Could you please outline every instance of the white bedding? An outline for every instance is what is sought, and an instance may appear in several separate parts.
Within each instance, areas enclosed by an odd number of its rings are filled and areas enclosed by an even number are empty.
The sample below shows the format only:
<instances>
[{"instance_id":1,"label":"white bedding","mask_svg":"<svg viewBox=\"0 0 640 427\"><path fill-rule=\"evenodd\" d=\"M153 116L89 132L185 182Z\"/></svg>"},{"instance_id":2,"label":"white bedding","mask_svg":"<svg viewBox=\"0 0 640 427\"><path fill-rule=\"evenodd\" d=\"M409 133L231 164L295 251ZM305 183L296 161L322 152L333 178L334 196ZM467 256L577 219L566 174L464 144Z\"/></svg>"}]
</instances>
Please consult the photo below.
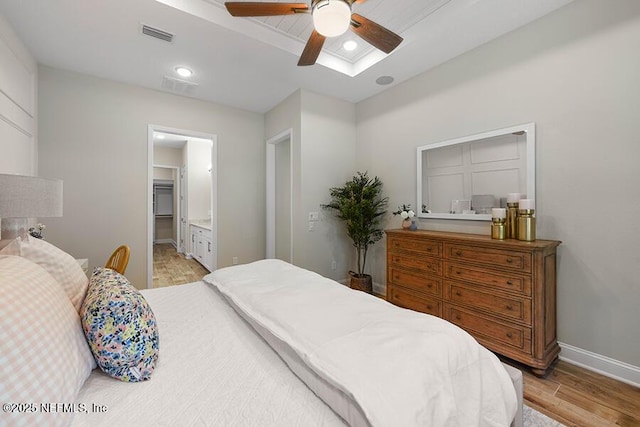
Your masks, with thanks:
<instances>
[{"instance_id":1,"label":"white bedding","mask_svg":"<svg viewBox=\"0 0 640 427\"><path fill-rule=\"evenodd\" d=\"M203 279L215 286L247 317L290 347L309 368L326 381L353 399L372 426L507 426L513 421L517 406L516 393L509 376L497 358L461 329L439 318L397 308L379 299L354 291L319 275L276 260L263 260L255 263L218 270Z\"/></svg>"},{"instance_id":2,"label":"white bedding","mask_svg":"<svg viewBox=\"0 0 640 427\"><path fill-rule=\"evenodd\" d=\"M143 291L157 318L160 335L160 356L152 378L143 383L124 383L107 376L95 369L79 393L76 403L84 403L90 413L75 414L72 426L120 426L124 425L159 426L344 426L343 421L295 376L272 350L234 311L215 289L201 281L186 285ZM106 407L106 413L92 412L93 404Z\"/></svg>"}]
</instances>

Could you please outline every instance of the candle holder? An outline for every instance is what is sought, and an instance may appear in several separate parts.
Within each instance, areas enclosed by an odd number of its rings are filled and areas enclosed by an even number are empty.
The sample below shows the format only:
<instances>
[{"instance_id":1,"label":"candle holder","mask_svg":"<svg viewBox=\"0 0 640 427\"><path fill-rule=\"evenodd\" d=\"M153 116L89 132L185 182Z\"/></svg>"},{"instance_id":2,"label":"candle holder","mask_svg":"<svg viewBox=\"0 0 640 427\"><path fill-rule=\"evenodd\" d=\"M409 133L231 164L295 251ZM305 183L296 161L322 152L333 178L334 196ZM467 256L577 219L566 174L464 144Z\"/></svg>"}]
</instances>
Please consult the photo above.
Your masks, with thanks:
<instances>
[{"instance_id":1,"label":"candle holder","mask_svg":"<svg viewBox=\"0 0 640 427\"><path fill-rule=\"evenodd\" d=\"M491 235L492 239L496 239L503 240L506 238L506 218L492 218Z\"/></svg>"},{"instance_id":2,"label":"candle holder","mask_svg":"<svg viewBox=\"0 0 640 427\"><path fill-rule=\"evenodd\" d=\"M525 241L535 241L536 237L535 229L536 225L535 217L533 216L535 211L534 209L519 209L518 211L517 236L518 240Z\"/></svg>"},{"instance_id":3,"label":"candle holder","mask_svg":"<svg viewBox=\"0 0 640 427\"><path fill-rule=\"evenodd\" d=\"M502 208L492 208L492 214L491 237L494 239L504 240L506 237L506 209Z\"/></svg>"},{"instance_id":4,"label":"candle holder","mask_svg":"<svg viewBox=\"0 0 640 427\"><path fill-rule=\"evenodd\" d=\"M508 202L507 205L506 230L506 238L511 239L518 239L518 219L517 221L518 213L518 202L514 202L512 203Z\"/></svg>"}]
</instances>

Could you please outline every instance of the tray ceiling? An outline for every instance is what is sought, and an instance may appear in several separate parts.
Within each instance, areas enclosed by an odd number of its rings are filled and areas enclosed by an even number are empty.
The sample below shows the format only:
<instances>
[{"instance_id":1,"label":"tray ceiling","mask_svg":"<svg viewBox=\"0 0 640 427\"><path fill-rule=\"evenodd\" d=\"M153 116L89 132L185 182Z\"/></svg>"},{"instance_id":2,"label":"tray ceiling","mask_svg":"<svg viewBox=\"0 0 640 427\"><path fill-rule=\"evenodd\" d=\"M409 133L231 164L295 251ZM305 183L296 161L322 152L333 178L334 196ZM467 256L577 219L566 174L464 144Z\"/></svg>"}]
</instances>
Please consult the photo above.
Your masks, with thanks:
<instances>
[{"instance_id":1,"label":"tray ceiling","mask_svg":"<svg viewBox=\"0 0 640 427\"><path fill-rule=\"evenodd\" d=\"M404 37L408 30L452 0L371 0L352 5L353 11L379 24ZM347 31L344 35L327 39L323 47L323 54L333 56L332 60L319 61L319 63L349 75L354 75L375 64L386 56L351 31ZM262 26L273 32L275 37L288 37L299 42L303 47L309 38L313 29L312 14L302 14L270 17L238 18L233 19L247 19L256 25ZM343 45L348 40L353 40L357 42L357 48L351 51L344 50ZM225 0L204 0L207 2L225 10L224 6ZM259 30L255 30L245 34L261 39ZM299 50L289 44L291 53L299 54ZM280 3L289 3L291 0L274 0ZM343 66L335 66L336 62Z\"/></svg>"}]
</instances>

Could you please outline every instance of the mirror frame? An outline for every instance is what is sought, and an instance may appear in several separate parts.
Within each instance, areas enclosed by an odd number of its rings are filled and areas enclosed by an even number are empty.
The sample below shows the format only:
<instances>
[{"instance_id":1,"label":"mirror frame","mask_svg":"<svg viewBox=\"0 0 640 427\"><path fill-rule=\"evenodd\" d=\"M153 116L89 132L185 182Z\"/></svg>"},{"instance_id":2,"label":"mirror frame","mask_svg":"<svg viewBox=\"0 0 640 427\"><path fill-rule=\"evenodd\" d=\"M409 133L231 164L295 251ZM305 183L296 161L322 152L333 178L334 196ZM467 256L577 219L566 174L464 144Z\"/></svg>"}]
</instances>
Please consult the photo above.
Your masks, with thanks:
<instances>
[{"instance_id":1,"label":"mirror frame","mask_svg":"<svg viewBox=\"0 0 640 427\"><path fill-rule=\"evenodd\" d=\"M422 213L422 207L423 203L422 196L422 155L423 151L454 145L461 144L517 132L525 132L526 136L526 193L527 198L535 199L535 169L536 165L535 156L535 122L490 131L462 137L420 146L417 149L417 179L416 177L417 185L416 211L419 218L470 220L491 221L491 214L462 214L440 213Z\"/></svg>"}]
</instances>

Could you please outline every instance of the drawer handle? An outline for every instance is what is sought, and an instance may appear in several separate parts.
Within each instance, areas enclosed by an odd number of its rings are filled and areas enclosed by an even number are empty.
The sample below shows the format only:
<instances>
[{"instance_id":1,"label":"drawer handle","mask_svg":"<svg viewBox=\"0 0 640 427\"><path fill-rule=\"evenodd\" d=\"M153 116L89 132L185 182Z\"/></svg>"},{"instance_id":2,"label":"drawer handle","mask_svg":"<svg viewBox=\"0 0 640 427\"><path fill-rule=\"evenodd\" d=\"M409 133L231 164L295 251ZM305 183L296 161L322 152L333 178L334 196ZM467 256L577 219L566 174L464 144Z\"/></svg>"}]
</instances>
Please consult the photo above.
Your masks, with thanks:
<instances>
[{"instance_id":1,"label":"drawer handle","mask_svg":"<svg viewBox=\"0 0 640 427\"><path fill-rule=\"evenodd\" d=\"M508 285L513 285L513 282L510 280L509 280L505 283Z\"/></svg>"},{"instance_id":2,"label":"drawer handle","mask_svg":"<svg viewBox=\"0 0 640 427\"><path fill-rule=\"evenodd\" d=\"M460 296L458 297L462 296L462 295L461 291L456 291L456 296Z\"/></svg>"},{"instance_id":3,"label":"drawer handle","mask_svg":"<svg viewBox=\"0 0 640 427\"><path fill-rule=\"evenodd\" d=\"M433 288L432 287L432 284L427 284L426 288L427 287L429 289Z\"/></svg>"},{"instance_id":4,"label":"drawer handle","mask_svg":"<svg viewBox=\"0 0 640 427\"><path fill-rule=\"evenodd\" d=\"M457 314L456 317L457 320L461 320L461 315L459 314Z\"/></svg>"},{"instance_id":5,"label":"drawer handle","mask_svg":"<svg viewBox=\"0 0 640 427\"><path fill-rule=\"evenodd\" d=\"M511 311L513 310L513 306L511 305L507 305L506 308L507 310Z\"/></svg>"},{"instance_id":6,"label":"drawer handle","mask_svg":"<svg viewBox=\"0 0 640 427\"><path fill-rule=\"evenodd\" d=\"M458 256L462 256L462 251L457 251L454 253Z\"/></svg>"},{"instance_id":7,"label":"drawer handle","mask_svg":"<svg viewBox=\"0 0 640 427\"><path fill-rule=\"evenodd\" d=\"M506 259L506 262L509 264L513 263L513 260L511 258L507 258L509 259Z\"/></svg>"},{"instance_id":8,"label":"drawer handle","mask_svg":"<svg viewBox=\"0 0 640 427\"><path fill-rule=\"evenodd\" d=\"M505 335L509 338L512 338L513 336L511 332L509 332Z\"/></svg>"},{"instance_id":9,"label":"drawer handle","mask_svg":"<svg viewBox=\"0 0 640 427\"><path fill-rule=\"evenodd\" d=\"M431 310L430 311L432 310L432 306L430 305L428 305L426 306L427 310Z\"/></svg>"},{"instance_id":10,"label":"drawer handle","mask_svg":"<svg viewBox=\"0 0 640 427\"><path fill-rule=\"evenodd\" d=\"M428 253L429 252L432 252L432 247L431 249L430 247L426 249Z\"/></svg>"},{"instance_id":11,"label":"drawer handle","mask_svg":"<svg viewBox=\"0 0 640 427\"><path fill-rule=\"evenodd\" d=\"M394 275L394 279L397 280L399 280L399 276L398 275Z\"/></svg>"},{"instance_id":12,"label":"drawer handle","mask_svg":"<svg viewBox=\"0 0 640 427\"><path fill-rule=\"evenodd\" d=\"M462 272L458 270L456 272L457 276L458 275L462 274Z\"/></svg>"}]
</instances>

